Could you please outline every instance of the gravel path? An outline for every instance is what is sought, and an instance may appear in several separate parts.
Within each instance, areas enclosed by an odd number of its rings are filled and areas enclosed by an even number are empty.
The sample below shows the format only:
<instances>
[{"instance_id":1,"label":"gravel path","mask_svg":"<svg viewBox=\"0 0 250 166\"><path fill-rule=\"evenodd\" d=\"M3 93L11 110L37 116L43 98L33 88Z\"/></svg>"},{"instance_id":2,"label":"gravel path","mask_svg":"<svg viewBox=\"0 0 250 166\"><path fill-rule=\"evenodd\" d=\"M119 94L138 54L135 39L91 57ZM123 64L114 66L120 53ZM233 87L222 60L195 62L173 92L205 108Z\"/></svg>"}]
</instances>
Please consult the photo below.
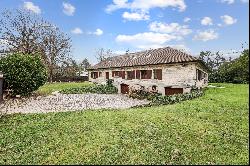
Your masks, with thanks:
<instances>
[{"instance_id":1,"label":"gravel path","mask_svg":"<svg viewBox=\"0 0 250 166\"><path fill-rule=\"evenodd\" d=\"M122 109L129 108L133 106L141 105L150 103L146 100L133 99L124 95L118 94L55 94L57 95L52 95L44 97L30 98L22 102L18 101L20 100L15 100L9 107L5 106L2 110L8 108L8 114L17 113L37 113L56 112L60 112L73 111L91 109L111 108L118 109Z\"/></svg>"}]
</instances>

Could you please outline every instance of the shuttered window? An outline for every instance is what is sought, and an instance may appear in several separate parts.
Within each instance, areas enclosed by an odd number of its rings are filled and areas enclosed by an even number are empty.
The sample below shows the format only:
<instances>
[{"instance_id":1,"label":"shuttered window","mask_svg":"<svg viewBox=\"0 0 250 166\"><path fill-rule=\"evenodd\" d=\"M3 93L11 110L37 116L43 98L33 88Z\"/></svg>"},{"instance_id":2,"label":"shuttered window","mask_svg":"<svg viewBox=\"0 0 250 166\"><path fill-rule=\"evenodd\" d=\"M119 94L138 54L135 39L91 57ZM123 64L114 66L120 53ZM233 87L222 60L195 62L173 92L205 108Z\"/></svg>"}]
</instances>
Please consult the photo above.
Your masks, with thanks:
<instances>
[{"instance_id":1,"label":"shuttered window","mask_svg":"<svg viewBox=\"0 0 250 166\"><path fill-rule=\"evenodd\" d=\"M201 80L205 78L206 78L206 73L202 72L201 70L197 69L196 72L196 80L200 81Z\"/></svg>"},{"instance_id":2,"label":"shuttered window","mask_svg":"<svg viewBox=\"0 0 250 166\"><path fill-rule=\"evenodd\" d=\"M122 79L125 79L125 71L121 71L121 73L120 71Z\"/></svg>"},{"instance_id":3,"label":"shuttered window","mask_svg":"<svg viewBox=\"0 0 250 166\"><path fill-rule=\"evenodd\" d=\"M120 77L121 75L121 71L112 71L112 77Z\"/></svg>"},{"instance_id":4,"label":"shuttered window","mask_svg":"<svg viewBox=\"0 0 250 166\"><path fill-rule=\"evenodd\" d=\"M127 79L130 80L135 79L135 71L127 71Z\"/></svg>"},{"instance_id":5,"label":"shuttered window","mask_svg":"<svg viewBox=\"0 0 250 166\"><path fill-rule=\"evenodd\" d=\"M152 70L141 70L141 79L151 79L152 75Z\"/></svg>"},{"instance_id":6,"label":"shuttered window","mask_svg":"<svg viewBox=\"0 0 250 166\"><path fill-rule=\"evenodd\" d=\"M136 79L140 79L140 70L136 70Z\"/></svg>"},{"instance_id":7,"label":"shuttered window","mask_svg":"<svg viewBox=\"0 0 250 166\"><path fill-rule=\"evenodd\" d=\"M154 69L154 79L162 80L162 69Z\"/></svg>"},{"instance_id":8,"label":"shuttered window","mask_svg":"<svg viewBox=\"0 0 250 166\"><path fill-rule=\"evenodd\" d=\"M91 78L95 79L98 78L98 72L91 72Z\"/></svg>"}]
</instances>

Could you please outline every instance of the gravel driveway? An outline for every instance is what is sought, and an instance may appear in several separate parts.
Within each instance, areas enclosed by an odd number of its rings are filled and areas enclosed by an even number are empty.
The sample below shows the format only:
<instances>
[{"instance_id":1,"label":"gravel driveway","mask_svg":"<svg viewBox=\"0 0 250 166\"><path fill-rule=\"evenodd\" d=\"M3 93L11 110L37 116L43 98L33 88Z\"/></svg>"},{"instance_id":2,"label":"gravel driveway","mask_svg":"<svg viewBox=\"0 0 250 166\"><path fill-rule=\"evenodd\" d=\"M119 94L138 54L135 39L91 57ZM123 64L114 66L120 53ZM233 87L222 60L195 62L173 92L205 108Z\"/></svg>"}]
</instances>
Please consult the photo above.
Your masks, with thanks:
<instances>
[{"instance_id":1,"label":"gravel driveway","mask_svg":"<svg viewBox=\"0 0 250 166\"><path fill-rule=\"evenodd\" d=\"M60 112L73 111L91 109L111 108L118 109L123 109L145 104L149 104L149 101L145 100L132 99L124 95L118 94L55 94L57 95L52 95L44 97L40 96L36 98L30 98L22 102L16 100L12 105L8 107L8 114L15 113L37 113L56 112ZM6 107L4 109L2 108L3 111Z\"/></svg>"}]
</instances>

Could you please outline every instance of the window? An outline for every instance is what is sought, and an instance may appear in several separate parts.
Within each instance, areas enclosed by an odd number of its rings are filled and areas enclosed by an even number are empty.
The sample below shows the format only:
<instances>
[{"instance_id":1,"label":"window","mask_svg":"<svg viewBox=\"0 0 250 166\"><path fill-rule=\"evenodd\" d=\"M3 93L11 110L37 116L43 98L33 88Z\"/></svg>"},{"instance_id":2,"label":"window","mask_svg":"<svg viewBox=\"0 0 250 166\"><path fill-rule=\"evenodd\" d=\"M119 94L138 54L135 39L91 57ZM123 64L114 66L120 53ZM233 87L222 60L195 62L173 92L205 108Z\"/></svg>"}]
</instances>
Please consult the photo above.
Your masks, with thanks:
<instances>
[{"instance_id":1,"label":"window","mask_svg":"<svg viewBox=\"0 0 250 166\"><path fill-rule=\"evenodd\" d=\"M151 79L152 74L152 70L141 70L141 79Z\"/></svg>"},{"instance_id":2,"label":"window","mask_svg":"<svg viewBox=\"0 0 250 166\"><path fill-rule=\"evenodd\" d=\"M197 69L196 72L196 80L200 80L199 81L205 78L206 78L206 73L202 72L201 70Z\"/></svg>"},{"instance_id":3,"label":"window","mask_svg":"<svg viewBox=\"0 0 250 166\"><path fill-rule=\"evenodd\" d=\"M121 71L112 71L112 77L121 77Z\"/></svg>"},{"instance_id":4,"label":"window","mask_svg":"<svg viewBox=\"0 0 250 166\"><path fill-rule=\"evenodd\" d=\"M127 79L130 80L135 79L135 71L127 71Z\"/></svg>"},{"instance_id":5,"label":"window","mask_svg":"<svg viewBox=\"0 0 250 166\"><path fill-rule=\"evenodd\" d=\"M99 77L102 77L102 72L99 72Z\"/></svg>"},{"instance_id":6,"label":"window","mask_svg":"<svg viewBox=\"0 0 250 166\"><path fill-rule=\"evenodd\" d=\"M95 79L98 78L98 72L91 72L91 78Z\"/></svg>"},{"instance_id":7,"label":"window","mask_svg":"<svg viewBox=\"0 0 250 166\"><path fill-rule=\"evenodd\" d=\"M154 74L154 79L162 80L162 69L155 69L153 70Z\"/></svg>"}]
</instances>

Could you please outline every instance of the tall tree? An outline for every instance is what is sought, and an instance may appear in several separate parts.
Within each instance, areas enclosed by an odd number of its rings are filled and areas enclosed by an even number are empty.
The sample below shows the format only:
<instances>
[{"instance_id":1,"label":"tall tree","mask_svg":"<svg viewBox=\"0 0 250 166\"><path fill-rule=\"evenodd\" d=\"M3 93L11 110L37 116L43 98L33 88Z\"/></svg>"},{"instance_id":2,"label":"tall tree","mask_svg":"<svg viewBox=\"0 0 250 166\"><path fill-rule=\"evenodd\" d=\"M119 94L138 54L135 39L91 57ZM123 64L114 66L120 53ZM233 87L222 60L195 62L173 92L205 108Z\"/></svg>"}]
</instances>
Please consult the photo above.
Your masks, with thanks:
<instances>
[{"instance_id":1,"label":"tall tree","mask_svg":"<svg viewBox=\"0 0 250 166\"><path fill-rule=\"evenodd\" d=\"M85 58L80 64L82 70L85 71L86 71L86 69L90 67L90 64L87 58Z\"/></svg>"},{"instance_id":2,"label":"tall tree","mask_svg":"<svg viewBox=\"0 0 250 166\"><path fill-rule=\"evenodd\" d=\"M103 61L111 57L112 55L112 50L110 49L105 50L104 48L99 48L98 50L97 48L95 55L98 61L99 62Z\"/></svg>"},{"instance_id":3,"label":"tall tree","mask_svg":"<svg viewBox=\"0 0 250 166\"><path fill-rule=\"evenodd\" d=\"M4 45L6 51L11 53L16 52L27 54L41 54L42 58L48 69L49 76L49 80L52 81L53 74L56 66L59 63L70 57L71 47L71 41L69 37L58 29L56 26L46 21L37 15L31 12L24 10L17 9L12 11L8 10L1 13L0 22L0 38Z\"/></svg>"}]
</instances>

